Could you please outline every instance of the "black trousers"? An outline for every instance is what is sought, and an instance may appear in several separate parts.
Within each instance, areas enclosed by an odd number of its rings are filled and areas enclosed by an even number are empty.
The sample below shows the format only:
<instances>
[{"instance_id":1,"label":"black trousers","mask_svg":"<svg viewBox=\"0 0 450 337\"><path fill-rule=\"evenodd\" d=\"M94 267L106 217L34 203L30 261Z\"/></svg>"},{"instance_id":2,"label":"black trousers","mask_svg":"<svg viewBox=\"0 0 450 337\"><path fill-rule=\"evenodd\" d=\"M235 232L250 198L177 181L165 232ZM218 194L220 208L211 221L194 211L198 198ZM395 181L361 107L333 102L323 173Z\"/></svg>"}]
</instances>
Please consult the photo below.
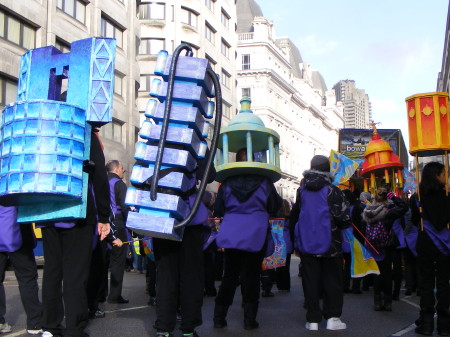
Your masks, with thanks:
<instances>
[{"instance_id":1,"label":"black trousers","mask_svg":"<svg viewBox=\"0 0 450 337\"><path fill-rule=\"evenodd\" d=\"M384 254L384 259L380 261L376 261L380 271L380 275L374 275L374 294L379 296L382 292L386 296L392 296L393 290L393 283L392 285L393 275L392 269L393 257L395 248L390 247L385 249Z\"/></svg>"},{"instance_id":2,"label":"black trousers","mask_svg":"<svg viewBox=\"0 0 450 337\"><path fill-rule=\"evenodd\" d=\"M286 264L284 267L276 268L276 280L277 288L280 290L290 290L291 286L290 270L291 254L288 253L286 259Z\"/></svg>"},{"instance_id":3,"label":"black trousers","mask_svg":"<svg viewBox=\"0 0 450 337\"><path fill-rule=\"evenodd\" d=\"M204 272L205 272L204 276L205 280L205 291L208 296L216 296L215 279L215 261L217 249L215 242L213 242L208 248L204 250L204 262L205 268Z\"/></svg>"},{"instance_id":4,"label":"black trousers","mask_svg":"<svg viewBox=\"0 0 450 337\"><path fill-rule=\"evenodd\" d=\"M202 225L194 225L185 228L182 242L160 239L154 239L154 251L155 255L157 279L156 288L156 312L157 318L153 327L159 331L170 332L174 330L176 323L176 318L178 303L181 305L181 313L182 319L180 327L184 333L192 333L196 327L202 324L202 312L204 281L204 267L202 245L203 247L203 230Z\"/></svg>"},{"instance_id":5,"label":"black trousers","mask_svg":"<svg viewBox=\"0 0 450 337\"><path fill-rule=\"evenodd\" d=\"M224 306L230 306L233 301L236 289L240 282L243 301L244 304L251 303L258 303L260 294L259 285L260 287L260 279L263 256L263 252L250 252L232 249L226 249L224 253L224 272L215 303Z\"/></svg>"},{"instance_id":6,"label":"black trousers","mask_svg":"<svg viewBox=\"0 0 450 337\"><path fill-rule=\"evenodd\" d=\"M313 323L319 323L322 318L328 319L332 317L340 317L342 313L343 303L343 287L342 256L325 258L327 257L320 258L302 255L302 281L304 284L305 294L305 302L307 311L306 316L307 321ZM319 300L321 293L323 293L323 310L321 310Z\"/></svg>"},{"instance_id":7,"label":"black trousers","mask_svg":"<svg viewBox=\"0 0 450 337\"><path fill-rule=\"evenodd\" d=\"M147 262L146 269L146 286L148 293L150 297L156 297L156 266L155 261L153 261L148 258L146 258L146 264Z\"/></svg>"},{"instance_id":8,"label":"black trousers","mask_svg":"<svg viewBox=\"0 0 450 337\"><path fill-rule=\"evenodd\" d=\"M105 241L98 241L92 253L89 276L87 286L87 291L88 305L89 311L95 311L99 309L98 304L98 299L103 297L105 285L104 284L105 280L107 280L107 276L108 270L106 262L106 250L107 250Z\"/></svg>"},{"instance_id":9,"label":"black trousers","mask_svg":"<svg viewBox=\"0 0 450 337\"><path fill-rule=\"evenodd\" d=\"M0 268L1 286L3 289L3 283L5 276L5 272L8 256L13 267L18 282L21 301L27 317L27 329L41 329L42 313L42 306L39 297L38 276L33 247L24 245L17 251L10 253L0 253ZM3 318L6 311L6 300L4 296L5 294L0 291L0 319Z\"/></svg>"},{"instance_id":10,"label":"black trousers","mask_svg":"<svg viewBox=\"0 0 450 337\"><path fill-rule=\"evenodd\" d=\"M401 286L403 279L403 273L402 269L403 259L403 249L395 249L393 253L392 266L392 275L394 284L393 287L393 295L394 297L398 297L400 293Z\"/></svg>"},{"instance_id":11,"label":"black trousers","mask_svg":"<svg viewBox=\"0 0 450 337\"><path fill-rule=\"evenodd\" d=\"M44 270L42 296L43 304L43 329L55 334L63 333L65 337L83 337L85 328L88 322L88 309L86 287L89 274L90 262L92 251L92 244L94 229L94 225L87 224L80 220L75 227L67 229L48 227L42 229L45 262ZM63 329L62 322L65 315L65 329Z\"/></svg>"},{"instance_id":12,"label":"black trousers","mask_svg":"<svg viewBox=\"0 0 450 337\"><path fill-rule=\"evenodd\" d=\"M128 245L124 245L121 247L113 246L111 251L110 260L110 283L108 300L116 300L122 296L122 290L124 274L126 260L128 249ZM123 223L116 223L117 237L124 242L127 241L127 233Z\"/></svg>"},{"instance_id":13,"label":"black trousers","mask_svg":"<svg viewBox=\"0 0 450 337\"><path fill-rule=\"evenodd\" d=\"M267 269L261 271L261 290L265 292L270 292L276 279L276 273L275 269Z\"/></svg>"},{"instance_id":14,"label":"black trousers","mask_svg":"<svg viewBox=\"0 0 450 337\"><path fill-rule=\"evenodd\" d=\"M404 250L405 273L405 285L407 289L407 290L414 291L418 289L418 285L419 273L418 266L417 257L413 255L409 249L408 248Z\"/></svg>"},{"instance_id":15,"label":"black trousers","mask_svg":"<svg viewBox=\"0 0 450 337\"><path fill-rule=\"evenodd\" d=\"M438 318L437 322L438 326L443 326L450 327L450 315L449 311L450 299L450 257L443 254L437 249L429 238L425 233L419 233L418 245L417 246L419 271L420 301L420 313L422 318L426 321L432 320L435 312L437 312ZM433 292L436 287L436 294Z\"/></svg>"}]
</instances>

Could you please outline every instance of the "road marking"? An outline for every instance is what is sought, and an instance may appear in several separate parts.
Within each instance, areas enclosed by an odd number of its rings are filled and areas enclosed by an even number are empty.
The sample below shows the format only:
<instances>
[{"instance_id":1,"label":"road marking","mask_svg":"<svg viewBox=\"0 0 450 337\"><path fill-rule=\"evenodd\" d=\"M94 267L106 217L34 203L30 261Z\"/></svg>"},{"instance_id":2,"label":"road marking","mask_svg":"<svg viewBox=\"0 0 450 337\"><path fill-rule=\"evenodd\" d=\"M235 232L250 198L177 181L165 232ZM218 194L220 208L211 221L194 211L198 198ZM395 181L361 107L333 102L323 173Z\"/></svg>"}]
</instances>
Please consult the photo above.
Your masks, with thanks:
<instances>
[{"instance_id":1,"label":"road marking","mask_svg":"<svg viewBox=\"0 0 450 337\"><path fill-rule=\"evenodd\" d=\"M20 331L14 332L15 333L2 334L2 336L7 337L14 337L22 335L27 333L27 332L25 329Z\"/></svg>"},{"instance_id":2,"label":"road marking","mask_svg":"<svg viewBox=\"0 0 450 337\"><path fill-rule=\"evenodd\" d=\"M409 304L414 307L420 309L420 305L417 304L413 302L408 300L408 298L412 297L410 296L406 297L405 297L400 300L402 301Z\"/></svg>"},{"instance_id":3,"label":"road marking","mask_svg":"<svg viewBox=\"0 0 450 337\"><path fill-rule=\"evenodd\" d=\"M129 308L125 308L114 310L105 311L105 313L111 313L125 311L137 310L145 308L149 308L151 306L146 305L146 306L133 307Z\"/></svg>"},{"instance_id":4,"label":"road marking","mask_svg":"<svg viewBox=\"0 0 450 337\"><path fill-rule=\"evenodd\" d=\"M404 329L391 335L391 337L396 337L401 336L413 330L413 328L414 330L416 326L414 323Z\"/></svg>"}]
</instances>

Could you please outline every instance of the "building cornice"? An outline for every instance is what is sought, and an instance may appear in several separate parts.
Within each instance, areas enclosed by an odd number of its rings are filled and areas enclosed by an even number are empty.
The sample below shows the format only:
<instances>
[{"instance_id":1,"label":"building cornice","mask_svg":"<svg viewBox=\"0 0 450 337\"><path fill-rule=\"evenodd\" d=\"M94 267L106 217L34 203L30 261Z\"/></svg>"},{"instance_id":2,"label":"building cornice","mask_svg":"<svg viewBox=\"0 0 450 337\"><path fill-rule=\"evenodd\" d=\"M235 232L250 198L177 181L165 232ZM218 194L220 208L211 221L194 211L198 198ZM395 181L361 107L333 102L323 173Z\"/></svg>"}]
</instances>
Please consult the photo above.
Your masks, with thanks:
<instances>
[{"instance_id":1,"label":"building cornice","mask_svg":"<svg viewBox=\"0 0 450 337\"><path fill-rule=\"evenodd\" d=\"M279 75L274 71L271 69L265 68L261 68L263 69L258 69L238 70L237 72L237 76L249 76L262 75L270 77L270 78L274 83L278 85L289 94L291 95L296 92L295 88L294 88Z\"/></svg>"}]
</instances>

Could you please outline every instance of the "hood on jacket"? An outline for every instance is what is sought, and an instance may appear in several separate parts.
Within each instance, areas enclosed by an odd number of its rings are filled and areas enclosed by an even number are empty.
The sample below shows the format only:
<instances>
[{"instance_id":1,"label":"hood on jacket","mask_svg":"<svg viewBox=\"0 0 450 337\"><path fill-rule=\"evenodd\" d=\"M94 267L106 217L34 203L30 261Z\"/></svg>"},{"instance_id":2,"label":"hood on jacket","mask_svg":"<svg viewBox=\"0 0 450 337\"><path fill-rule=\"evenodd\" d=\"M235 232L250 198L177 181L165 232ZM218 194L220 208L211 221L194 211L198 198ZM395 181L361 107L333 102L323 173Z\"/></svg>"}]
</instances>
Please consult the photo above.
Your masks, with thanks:
<instances>
[{"instance_id":1,"label":"hood on jacket","mask_svg":"<svg viewBox=\"0 0 450 337\"><path fill-rule=\"evenodd\" d=\"M374 223L383 220L386 216L388 212L388 207L387 209L386 205L379 204L377 205L373 205L365 207L363 212L362 217L364 221L370 223Z\"/></svg>"},{"instance_id":2,"label":"hood on jacket","mask_svg":"<svg viewBox=\"0 0 450 337\"><path fill-rule=\"evenodd\" d=\"M325 172L314 170L306 170L303 174L304 180L304 184L305 188L312 191L316 191L321 190L324 186L329 185L331 185L334 179L334 175L329 172Z\"/></svg>"},{"instance_id":3,"label":"hood on jacket","mask_svg":"<svg viewBox=\"0 0 450 337\"><path fill-rule=\"evenodd\" d=\"M238 176L230 177L227 182L231 189L233 195L237 198L239 202L244 202L248 200L253 194L261 185L265 179L263 176L255 175L240 175Z\"/></svg>"}]
</instances>

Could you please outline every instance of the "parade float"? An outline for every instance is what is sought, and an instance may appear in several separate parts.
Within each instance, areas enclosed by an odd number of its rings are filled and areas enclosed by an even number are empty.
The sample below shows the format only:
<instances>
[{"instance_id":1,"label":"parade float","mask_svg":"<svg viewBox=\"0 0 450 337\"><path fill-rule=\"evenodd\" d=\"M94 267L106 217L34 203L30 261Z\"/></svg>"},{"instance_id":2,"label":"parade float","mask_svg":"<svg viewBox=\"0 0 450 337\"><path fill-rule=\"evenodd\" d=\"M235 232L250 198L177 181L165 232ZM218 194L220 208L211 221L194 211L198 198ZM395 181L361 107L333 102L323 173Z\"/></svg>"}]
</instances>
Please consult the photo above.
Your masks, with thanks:
<instances>
[{"instance_id":1,"label":"parade float","mask_svg":"<svg viewBox=\"0 0 450 337\"><path fill-rule=\"evenodd\" d=\"M403 187L403 175L402 171L404 166L400 161L400 158L394 154L393 150L389 144L379 136L375 123L372 123L373 132L372 139L367 146L364 155L365 159L362 165L362 175L364 179L364 191L374 194L378 186L382 184L386 184L391 186L391 190L396 192L399 196Z\"/></svg>"}]
</instances>

